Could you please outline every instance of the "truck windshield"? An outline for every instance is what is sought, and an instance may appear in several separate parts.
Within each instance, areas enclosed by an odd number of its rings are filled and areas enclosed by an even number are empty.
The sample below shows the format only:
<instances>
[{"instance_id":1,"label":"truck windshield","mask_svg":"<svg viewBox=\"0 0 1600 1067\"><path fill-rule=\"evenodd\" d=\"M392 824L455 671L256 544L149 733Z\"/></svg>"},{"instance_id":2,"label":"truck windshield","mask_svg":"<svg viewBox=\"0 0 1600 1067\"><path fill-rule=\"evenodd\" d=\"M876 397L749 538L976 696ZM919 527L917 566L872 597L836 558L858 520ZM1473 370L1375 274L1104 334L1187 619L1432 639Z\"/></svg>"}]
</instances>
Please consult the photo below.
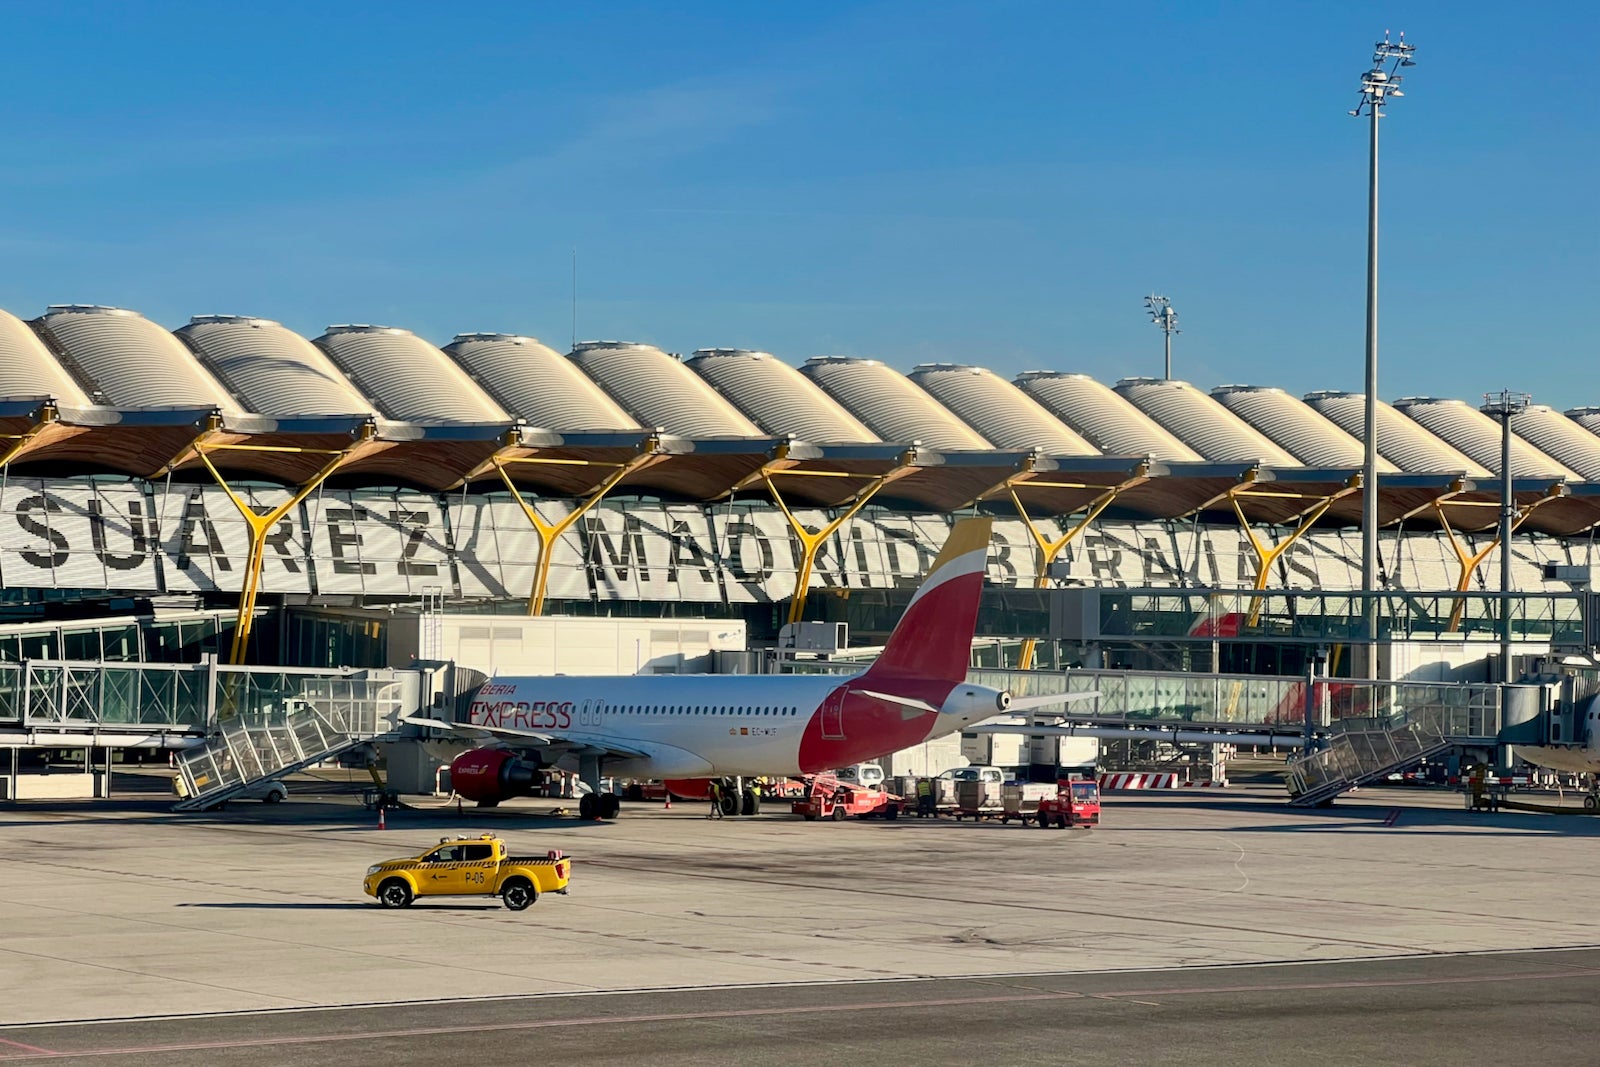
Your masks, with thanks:
<instances>
[{"instance_id":1,"label":"truck windshield","mask_svg":"<svg viewBox=\"0 0 1600 1067\"><path fill-rule=\"evenodd\" d=\"M1081 782L1072 784L1071 791L1074 798L1080 800L1093 800L1098 798L1098 788L1095 783L1087 782Z\"/></svg>"}]
</instances>

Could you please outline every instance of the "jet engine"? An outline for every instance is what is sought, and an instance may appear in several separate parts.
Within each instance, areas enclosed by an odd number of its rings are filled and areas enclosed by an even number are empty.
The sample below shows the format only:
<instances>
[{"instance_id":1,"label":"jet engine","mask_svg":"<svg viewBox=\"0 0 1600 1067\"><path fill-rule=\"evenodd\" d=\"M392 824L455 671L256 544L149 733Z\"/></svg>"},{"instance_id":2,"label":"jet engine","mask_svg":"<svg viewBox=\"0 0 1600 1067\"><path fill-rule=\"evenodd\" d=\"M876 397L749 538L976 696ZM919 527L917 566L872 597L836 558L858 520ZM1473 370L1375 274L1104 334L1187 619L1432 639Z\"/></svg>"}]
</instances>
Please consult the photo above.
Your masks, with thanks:
<instances>
[{"instance_id":1,"label":"jet engine","mask_svg":"<svg viewBox=\"0 0 1600 1067\"><path fill-rule=\"evenodd\" d=\"M457 757L452 763L450 769L452 788L457 795L485 807L493 807L502 800L522 796L532 796L540 782L540 764L536 758L530 761L519 758L513 751L503 748L482 748L469 751Z\"/></svg>"}]
</instances>

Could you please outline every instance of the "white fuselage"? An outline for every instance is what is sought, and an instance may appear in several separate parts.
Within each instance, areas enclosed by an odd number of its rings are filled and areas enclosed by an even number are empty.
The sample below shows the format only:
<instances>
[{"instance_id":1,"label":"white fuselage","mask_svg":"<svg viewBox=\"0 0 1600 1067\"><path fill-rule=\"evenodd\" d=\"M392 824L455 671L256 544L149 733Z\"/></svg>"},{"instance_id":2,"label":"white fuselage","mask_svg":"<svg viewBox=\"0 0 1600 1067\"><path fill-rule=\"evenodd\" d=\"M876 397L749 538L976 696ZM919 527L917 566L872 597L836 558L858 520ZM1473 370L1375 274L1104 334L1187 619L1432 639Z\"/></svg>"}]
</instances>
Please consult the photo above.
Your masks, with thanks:
<instances>
[{"instance_id":1,"label":"white fuselage","mask_svg":"<svg viewBox=\"0 0 1600 1067\"><path fill-rule=\"evenodd\" d=\"M608 760L608 773L653 777L696 777L714 774L743 775L787 775L800 773L799 749L802 736L828 694L853 679L843 676L646 676L501 678L484 683L471 705L472 724L520 730L581 744L588 739L605 739L649 753L648 759Z\"/></svg>"}]
</instances>

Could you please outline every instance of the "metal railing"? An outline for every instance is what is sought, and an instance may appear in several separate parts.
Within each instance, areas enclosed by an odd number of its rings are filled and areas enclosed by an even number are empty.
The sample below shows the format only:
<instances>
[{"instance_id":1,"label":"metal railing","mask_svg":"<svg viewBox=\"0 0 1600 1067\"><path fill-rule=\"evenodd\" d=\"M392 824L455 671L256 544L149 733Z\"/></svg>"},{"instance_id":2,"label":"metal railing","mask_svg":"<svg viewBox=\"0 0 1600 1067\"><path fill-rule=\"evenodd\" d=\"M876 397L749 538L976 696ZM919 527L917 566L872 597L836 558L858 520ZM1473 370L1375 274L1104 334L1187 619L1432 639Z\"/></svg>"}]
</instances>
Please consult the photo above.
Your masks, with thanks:
<instances>
[{"instance_id":1,"label":"metal railing","mask_svg":"<svg viewBox=\"0 0 1600 1067\"><path fill-rule=\"evenodd\" d=\"M214 732L220 722L312 694L325 704L337 704L340 683L353 677L353 671L227 666L214 663L172 664L30 660L19 663L0 663L0 724L33 729L157 731L205 735Z\"/></svg>"},{"instance_id":2,"label":"metal railing","mask_svg":"<svg viewBox=\"0 0 1600 1067\"><path fill-rule=\"evenodd\" d=\"M202 745L179 754L178 765L185 800L180 809L204 808L226 800L228 795L261 780L278 776L327 758L354 745L391 732L414 699L408 701L405 685L390 672L372 672L373 676L302 678L292 694L274 701L257 703L221 720L219 732Z\"/></svg>"},{"instance_id":3,"label":"metal railing","mask_svg":"<svg viewBox=\"0 0 1600 1067\"><path fill-rule=\"evenodd\" d=\"M1107 588L1098 590L1098 640L1256 640L1334 643L1366 640L1366 614L1371 601L1379 640L1499 640L1501 616L1509 610L1513 640L1569 647L1586 646L1585 597L1580 593L1412 592L1233 591Z\"/></svg>"},{"instance_id":4,"label":"metal railing","mask_svg":"<svg viewBox=\"0 0 1600 1067\"><path fill-rule=\"evenodd\" d=\"M1451 746L1453 721L1449 714L1434 714L1429 708L1392 720L1346 721L1329 739L1328 747L1292 760L1287 768L1287 782L1294 804L1305 806L1328 800L1349 788L1415 764L1426 757Z\"/></svg>"},{"instance_id":5,"label":"metal railing","mask_svg":"<svg viewBox=\"0 0 1600 1067\"><path fill-rule=\"evenodd\" d=\"M1022 695L1095 692L1097 697L1063 706L1063 712L1075 720L1117 725L1188 725L1219 728L1304 727L1308 684L1302 677L1121 671L1082 669L1060 672L979 669L969 673L969 680ZM1432 721L1459 738L1494 737L1501 726L1501 691L1499 685L1318 679L1312 694L1315 727L1345 720Z\"/></svg>"}]
</instances>

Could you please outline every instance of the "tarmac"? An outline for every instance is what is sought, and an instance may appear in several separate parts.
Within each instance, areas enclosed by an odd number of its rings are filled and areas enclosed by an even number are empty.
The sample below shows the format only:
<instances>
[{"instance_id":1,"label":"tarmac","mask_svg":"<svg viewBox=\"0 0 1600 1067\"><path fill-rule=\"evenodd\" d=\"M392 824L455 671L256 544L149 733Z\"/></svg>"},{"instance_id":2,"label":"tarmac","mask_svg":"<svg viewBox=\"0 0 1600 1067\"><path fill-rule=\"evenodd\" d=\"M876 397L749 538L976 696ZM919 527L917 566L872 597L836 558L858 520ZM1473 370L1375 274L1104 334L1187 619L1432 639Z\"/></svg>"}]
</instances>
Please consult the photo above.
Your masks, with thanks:
<instances>
[{"instance_id":1,"label":"tarmac","mask_svg":"<svg viewBox=\"0 0 1600 1067\"><path fill-rule=\"evenodd\" d=\"M345 1013L362 1032L412 1026L423 1003L447 1009L442 1018L498 1019L479 999L536 997L560 1018L590 1011L569 997L636 991L624 1015L683 1014L685 1004L766 1012L805 989L825 990L828 1004L876 1003L878 982L926 991L954 978L950 999L982 999L1026 976L1045 976L1073 994L1005 1004L1002 1014L1024 1028L1069 1005L1088 1035L1111 1041L1129 996L1091 1005L1087 974L1113 991L1143 988L1131 972L1190 969L1211 992L1183 994L1195 1006L1231 987L1274 1020L1320 1001L1363 1020L1385 1000L1372 976L1409 963L1427 983L1403 988L1445 998L1463 1017L1548 983L1539 1012L1560 1014L1568 989L1585 989L1589 1015L1600 994L1586 972L1600 956L1528 969L1557 974L1491 992L1482 977L1512 957L1469 955L1600 946L1600 922L1591 906L1600 885L1600 819L1464 809L1458 795L1396 788L1365 791L1324 810L1287 809L1281 791L1244 788L1223 793L1110 794L1099 829L1063 830L950 821L807 823L780 812L708 823L699 805L625 804L622 820L594 825L548 816L552 801L519 801L491 811L449 807L390 812L386 831L350 797L297 795L279 806L239 803L220 813L175 816L158 800L14 805L0 811L0 840L10 861L0 866L0 1025L201 1016L253 1019L251 1034L295 1033L330 1007L395 1005ZM368 864L421 851L446 834L499 831L520 852L561 848L575 859L572 891L511 914L492 898L423 902L403 911L381 910L360 894ZM1341 987L1284 999L1269 991L1283 967L1223 981L1218 966L1354 962L1362 996ZM959 1039L997 1012L972 1005L886 1030L925 1050L943 1028ZM11 1044L61 1050L59 1032L0 1030L0 1061L35 1055ZM222 1023L191 1018L158 1025L141 1047L183 1042ZM1201 1025L1207 1013L1170 1005L1157 1028ZM711 1020L682 1018L656 1029L702 1037ZM758 1013L756 1028L816 1027L816 1022ZM860 1014L829 1007L828 1028L855 1026ZM93 1033L134 1033L132 1022L112 1022ZM1303 1062L1384 1062L1361 1054Z\"/></svg>"},{"instance_id":2,"label":"tarmac","mask_svg":"<svg viewBox=\"0 0 1600 1067\"><path fill-rule=\"evenodd\" d=\"M158 1063L165 1067L214 1067L268 1062L285 1066L548 1062L579 1067L623 1063L765 1067L851 1063L1183 1064L1187 1067L1276 1067L1293 1064L1450 1065L1496 1058L1556 1067L1593 1064L1592 1016L1600 995L1600 952L1582 950L1504 955L1427 957L1320 964L706 989L645 993L491 999L372 1008L173 1018L110 1024L67 1024L0 1031L0 1062Z\"/></svg>"}]
</instances>

